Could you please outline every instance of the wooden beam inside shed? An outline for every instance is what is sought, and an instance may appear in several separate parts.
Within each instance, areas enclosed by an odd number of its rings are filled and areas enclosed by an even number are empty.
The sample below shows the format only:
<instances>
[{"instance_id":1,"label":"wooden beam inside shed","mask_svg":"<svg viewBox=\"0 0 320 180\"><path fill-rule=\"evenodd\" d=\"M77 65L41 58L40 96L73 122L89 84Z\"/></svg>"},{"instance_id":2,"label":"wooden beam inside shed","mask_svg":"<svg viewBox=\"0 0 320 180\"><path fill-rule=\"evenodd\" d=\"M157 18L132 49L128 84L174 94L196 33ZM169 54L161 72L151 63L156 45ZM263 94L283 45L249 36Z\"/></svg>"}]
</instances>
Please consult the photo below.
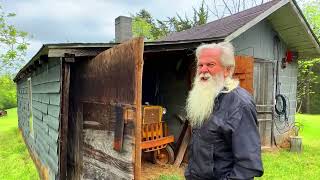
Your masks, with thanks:
<instances>
[{"instance_id":1,"label":"wooden beam inside shed","mask_svg":"<svg viewBox=\"0 0 320 180\"><path fill-rule=\"evenodd\" d=\"M62 76L61 101L60 127L59 138L60 139L59 146L59 175L59 179L63 180L67 179L67 144L68 124L68 118L69 102L69 98L70 78L70 64L68 63L62 62Z\"/></svg>"}]
</instances>

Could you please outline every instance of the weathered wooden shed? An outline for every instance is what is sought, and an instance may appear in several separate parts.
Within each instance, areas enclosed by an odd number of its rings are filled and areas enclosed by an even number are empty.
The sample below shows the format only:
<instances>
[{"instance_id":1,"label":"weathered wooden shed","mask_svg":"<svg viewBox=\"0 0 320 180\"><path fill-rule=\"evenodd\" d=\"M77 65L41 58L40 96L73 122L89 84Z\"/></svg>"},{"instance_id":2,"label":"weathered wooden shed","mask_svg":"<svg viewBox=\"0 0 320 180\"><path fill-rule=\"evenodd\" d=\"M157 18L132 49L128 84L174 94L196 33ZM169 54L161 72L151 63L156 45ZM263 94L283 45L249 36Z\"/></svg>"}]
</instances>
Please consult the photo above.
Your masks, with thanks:
<instances>
[{"instance_id":1,"label":"weathered wooden shed","mask_svg":"<svg viewBox=\"0 0 320 180\"><path fill-rule=\"evenodd\" d=\"M176 140L173 145L179 144L179 136L183 127L175 117L184 115L185 100L189 91L194 71L194 49L202 43L230 41L235 45L237 66L235 76L239 78L242 86L252 92L257 105L260 135L263 146L271 146L282 139L281 130L286 130L291 127L282 125L294 123L295 106L296 102L297 61L288 62L288 52L296 52L300 58L320 57L319 43L295 2L290 0L275 0L264 4L204 25L181 32L171 34L161 41L144 43L141 37L122 43L85 43L45 44L39 51L19 72L14 80L17 84L19 128L43 179L141 179L141 164L142 108L145 103L167 107L167 113L163 118L167 122L170 134L173 134ZM274 109L276 94L285 94L290 108L286 109L288 119L284 121L282 116L277 116Z\"/></svg>"}]
</instances>

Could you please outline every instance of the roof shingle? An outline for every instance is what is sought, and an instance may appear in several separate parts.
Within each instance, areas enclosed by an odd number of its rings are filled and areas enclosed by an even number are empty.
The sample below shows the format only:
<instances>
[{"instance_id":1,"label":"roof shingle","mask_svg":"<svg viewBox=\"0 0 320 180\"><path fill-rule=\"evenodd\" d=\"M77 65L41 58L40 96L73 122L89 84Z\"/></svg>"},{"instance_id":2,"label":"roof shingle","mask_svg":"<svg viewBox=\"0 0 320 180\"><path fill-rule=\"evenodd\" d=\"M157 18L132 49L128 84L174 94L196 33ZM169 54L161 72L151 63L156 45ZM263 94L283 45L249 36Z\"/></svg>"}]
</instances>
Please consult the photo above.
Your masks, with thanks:
<instances>
[{"instance_id":1,"label":"roof shingle","mask_svg":"<svg viewBox=\"0 0 320 180\"><path fill-rule=\"evenodd\" d=\"M252 20L270 8L282 0L273 0L268 2L240 12L220 19L213 21L209 23L188 29L184 31L179 32L175 32L170 34L160 41L172 41L187 40L191 40L211 38L218 38L226 37Z\"/></svg>"}]
</instances>

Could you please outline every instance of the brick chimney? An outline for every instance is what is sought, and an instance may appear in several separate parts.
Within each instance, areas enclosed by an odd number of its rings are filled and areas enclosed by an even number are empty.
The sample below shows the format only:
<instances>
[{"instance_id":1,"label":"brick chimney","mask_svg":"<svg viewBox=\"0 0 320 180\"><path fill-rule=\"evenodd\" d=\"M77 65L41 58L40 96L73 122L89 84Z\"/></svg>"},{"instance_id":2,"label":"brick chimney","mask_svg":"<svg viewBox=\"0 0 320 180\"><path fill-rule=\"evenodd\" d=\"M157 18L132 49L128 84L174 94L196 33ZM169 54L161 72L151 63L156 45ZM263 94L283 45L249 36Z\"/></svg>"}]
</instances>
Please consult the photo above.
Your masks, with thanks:
<instances>
[{"instance_id":1,"label":"brick chimney","mask_svg":"<svg viewBox=\"0 0 320 180\"><path fill-rule=\"evenodd\" d=\"M132 18L123 16L120 16L115 19L115 42L119 43L123 42L132 38Z\"/></svg>"}]
</instances>

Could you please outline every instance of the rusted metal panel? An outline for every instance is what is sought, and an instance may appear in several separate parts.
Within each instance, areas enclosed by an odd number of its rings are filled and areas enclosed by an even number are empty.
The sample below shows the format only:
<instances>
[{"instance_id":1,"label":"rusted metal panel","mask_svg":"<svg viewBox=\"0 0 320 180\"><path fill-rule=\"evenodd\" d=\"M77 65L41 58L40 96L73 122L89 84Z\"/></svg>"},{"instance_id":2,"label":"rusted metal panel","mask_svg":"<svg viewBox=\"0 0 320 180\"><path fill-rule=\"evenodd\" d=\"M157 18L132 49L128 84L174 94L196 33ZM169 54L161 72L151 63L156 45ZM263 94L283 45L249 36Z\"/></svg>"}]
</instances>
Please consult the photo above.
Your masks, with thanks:
<instances>
[{"instance_id":1,"label":"rusted metal panel","mask_svg":"<svg viewBox=\"0 0 320 180\"><path fill-rule=\"evenodd\" d=\"M70 155L70 159L74 158L73 162L81 164L80 169L71 164L73 173L72 175L73 179L131 179L136 178L136 173L140 174L141 153L140 144L141 129L136 129L141 127L141 104L143 52L144 43L142 38L137 38L116 46L101 53L91 60L85 61L75 61L72 84L73 92L72 102L74 105L73 113L78 112L82 114L75 117L70 126L76 127L81 123L83 129L74 136L69 137L77 148L73 149ZM114 143L116 146L116 151L114 148ZM135 152L138 147L139 152ZM76 141L82 141L78 144ZM137 138L139 141L137 145ZM75 152L79 150L82 152Z\"/></svg>"},{"instance_id":2,"label":"rusted metal panel","mask_svg":"<svg viewBox=\"0 0 320 180\"><path fill-rule=\"evenodd\" d=\"M158 138L154 140L146 141L142 142L141 147L141 149L155 148L155 147L169 144L170 143L174 142L174 137L172 136L166 136L168 137L164 137Z\"/></svg>"}]
</instances>

